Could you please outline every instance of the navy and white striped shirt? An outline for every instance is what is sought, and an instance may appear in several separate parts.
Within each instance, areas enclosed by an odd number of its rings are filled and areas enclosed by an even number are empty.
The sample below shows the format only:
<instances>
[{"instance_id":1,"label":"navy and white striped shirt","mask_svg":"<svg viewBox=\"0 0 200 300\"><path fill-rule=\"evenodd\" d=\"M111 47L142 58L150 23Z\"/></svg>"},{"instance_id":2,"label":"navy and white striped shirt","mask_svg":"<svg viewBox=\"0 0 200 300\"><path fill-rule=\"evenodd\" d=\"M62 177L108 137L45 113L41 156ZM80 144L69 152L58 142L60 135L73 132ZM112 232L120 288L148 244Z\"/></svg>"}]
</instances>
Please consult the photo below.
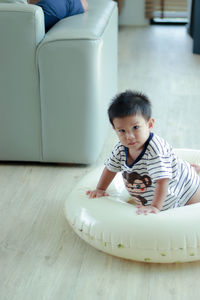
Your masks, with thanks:
<instances>
[{"instance_id":1,"label":"navy and white striped shirt","mask_svg":"<svg viewBox=\"0 0 200 300\"><path fill-rule=\"evenodd\" d=\"M182 160L176 156L172 148L165 140L154 134L150 133L149 139L147 141L143 150L137 158L132 164L128 165L127 162L128 148L124 147L119 141L114 148L111 155L105 163L106 167L113 172L122 172L125 184L128 191L135 201L137 203L141 203L145 205L150 205L152 202L154 194L156 181L160 179L167 178L169 179L168 193L165 201L162 210L182 206L186 204L197 190L200 185L200 178L190 164Z\"/></svg>"}]
</instances>

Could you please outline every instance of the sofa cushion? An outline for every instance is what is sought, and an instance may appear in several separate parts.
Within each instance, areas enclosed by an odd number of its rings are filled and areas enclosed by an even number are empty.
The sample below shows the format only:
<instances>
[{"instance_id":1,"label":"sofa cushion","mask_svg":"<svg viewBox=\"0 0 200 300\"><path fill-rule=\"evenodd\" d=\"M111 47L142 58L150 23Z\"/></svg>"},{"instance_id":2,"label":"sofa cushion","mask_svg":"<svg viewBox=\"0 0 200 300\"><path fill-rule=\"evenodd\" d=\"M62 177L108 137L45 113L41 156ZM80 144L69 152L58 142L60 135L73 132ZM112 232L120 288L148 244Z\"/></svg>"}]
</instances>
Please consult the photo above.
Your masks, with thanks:
<instances>
[{"instance_id":1,"label":"sofa cushion","mask_svg":"<svg viewBox=\"0 0 200 300\"><path fill-rule=\"evenodd\" d=\"M47 31L55 24L60 20L69 16L82 13L84 12L83 7L80 0L41 0L35 4L43 8L45 19L45 30Z\"/></svg>"},{"instance_id":2,"label":"sofa cushion","mask_svg":"<svg viewBox=\"0 0 200 300\"><path fill-rule=\"evenodd\" d=\"M12 3L10 4L15 3L22 3L27 4L27 0L0 0L0 3Z\"/></svg>"}]
</instances>

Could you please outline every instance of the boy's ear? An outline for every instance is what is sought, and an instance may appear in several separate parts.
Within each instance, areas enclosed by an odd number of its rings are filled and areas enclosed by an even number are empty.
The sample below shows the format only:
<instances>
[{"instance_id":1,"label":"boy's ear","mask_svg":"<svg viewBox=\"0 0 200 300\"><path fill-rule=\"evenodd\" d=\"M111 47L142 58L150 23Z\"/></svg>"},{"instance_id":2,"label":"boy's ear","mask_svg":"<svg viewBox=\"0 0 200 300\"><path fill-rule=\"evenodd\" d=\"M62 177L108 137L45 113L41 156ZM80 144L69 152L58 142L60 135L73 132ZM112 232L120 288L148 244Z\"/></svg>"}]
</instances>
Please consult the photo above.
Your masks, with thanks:
<instances>
[{"instance_id":1,"label":"boy's ear","mask_svg":"<svg viewBox=\"0 0 200 300\"><path fill-rule=\"evenodd\" d=\"M152 129L154 125L155 120L152 118L150 118L148 122L148 125L149 129Z\"/></svg>"}]
</instances>

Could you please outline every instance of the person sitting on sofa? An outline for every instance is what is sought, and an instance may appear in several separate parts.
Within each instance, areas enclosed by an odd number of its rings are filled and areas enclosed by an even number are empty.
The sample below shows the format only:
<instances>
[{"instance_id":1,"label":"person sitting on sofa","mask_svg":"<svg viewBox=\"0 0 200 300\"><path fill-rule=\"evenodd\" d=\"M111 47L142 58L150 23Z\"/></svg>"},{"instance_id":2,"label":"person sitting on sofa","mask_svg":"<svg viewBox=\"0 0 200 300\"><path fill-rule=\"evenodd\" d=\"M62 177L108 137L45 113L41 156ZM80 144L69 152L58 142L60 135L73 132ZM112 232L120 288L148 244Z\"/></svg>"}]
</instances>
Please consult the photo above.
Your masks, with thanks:
<instances>
[{"instance_id":1,"label":"person sitting on sofa","mask_svg":"<svg viewBox=\"0 0 200 300\"><path fill-rule=\"evenodd\" d=\"M43 9L45 21L45 32L46 32L61 19L74 15L84 13L88 8L88 4L86 0L48 0L32 1L30 0L29 3L34 4L39 6Z\"/></svg>"}]
</instances>

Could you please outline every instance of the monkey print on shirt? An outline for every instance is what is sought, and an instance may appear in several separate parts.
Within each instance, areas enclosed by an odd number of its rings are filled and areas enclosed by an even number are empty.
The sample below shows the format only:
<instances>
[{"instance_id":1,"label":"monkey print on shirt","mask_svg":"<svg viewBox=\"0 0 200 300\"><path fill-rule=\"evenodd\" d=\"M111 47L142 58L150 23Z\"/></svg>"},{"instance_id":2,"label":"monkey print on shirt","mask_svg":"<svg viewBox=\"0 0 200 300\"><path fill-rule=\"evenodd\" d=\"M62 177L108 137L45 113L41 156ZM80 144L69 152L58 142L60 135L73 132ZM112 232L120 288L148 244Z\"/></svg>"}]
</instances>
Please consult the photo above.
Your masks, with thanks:
<instances>
[{"instance_id":1,"label":"monkey print on shirt","mask_svg":"<svg viewBox=\"0 0 200 300\"><path fill-rule=\"evenodd\" d=\"M141 195L145 192L146 192L147 188L147 187L151 186L152 182L150 177L148 175L144 175L142 176L136 172L129 173L125 171L122 174L125 184L126 188L131 196L135 203L139 204L146 205L148 201ZM129 199L129 203L132 203L131 199L130 201Z\"/></svg>"}]
</instances>

